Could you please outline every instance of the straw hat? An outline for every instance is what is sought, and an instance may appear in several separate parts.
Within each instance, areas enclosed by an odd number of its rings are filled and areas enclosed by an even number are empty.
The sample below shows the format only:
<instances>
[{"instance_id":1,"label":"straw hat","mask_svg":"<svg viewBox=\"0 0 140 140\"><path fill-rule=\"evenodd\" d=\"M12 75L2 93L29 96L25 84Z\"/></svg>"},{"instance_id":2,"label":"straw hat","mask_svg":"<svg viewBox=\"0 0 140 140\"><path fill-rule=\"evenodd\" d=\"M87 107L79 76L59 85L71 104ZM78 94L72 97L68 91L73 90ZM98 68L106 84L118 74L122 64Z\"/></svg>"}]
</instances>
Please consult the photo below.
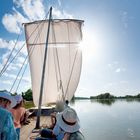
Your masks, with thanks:
<instances>
[{"instance_id":1,"label":"straw hat","mask_svg":"<svg viewBox=\"0 0 140 140\"><path fill-rule=\"evenodd\" d=\"M80 129L79 120L77 114L75 110L71 108L66 108L63 112L59 113L58 113L56 117L58 125L66 132L72 133L78 131Z\"/></svg>"},{"instance_id":2,"label":"straw hat","mask_svg":"<svg viewBox=\"0 0 140 140\"><path fill-rule=\"evenodd\" d=\"M10 108L14 107L17 103L13 96L10 94L11 93L5 90L4 91L0 91L0 97L8 100L11 102L10 107Z\"/></svg>"}]
</instances>

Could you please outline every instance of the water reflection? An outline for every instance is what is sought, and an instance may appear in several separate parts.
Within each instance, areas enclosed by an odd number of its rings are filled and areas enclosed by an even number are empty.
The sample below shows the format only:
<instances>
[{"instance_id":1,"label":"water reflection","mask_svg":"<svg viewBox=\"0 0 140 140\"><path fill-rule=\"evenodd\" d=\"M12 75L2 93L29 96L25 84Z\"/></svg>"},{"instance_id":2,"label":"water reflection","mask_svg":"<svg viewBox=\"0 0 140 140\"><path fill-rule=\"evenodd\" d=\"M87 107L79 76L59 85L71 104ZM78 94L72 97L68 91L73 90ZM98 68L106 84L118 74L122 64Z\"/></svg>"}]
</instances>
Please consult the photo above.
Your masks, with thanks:
<instances>
[{"instance_id":1,"label":"water reflection","mask_svg":"<svg viewBox=\"0 0 140 140\"><path fill-rule=\"evenodd\" d=\"M101 104L110 106L114 103L115 103L116 100L114 99L90 99L91 103L94 102L96 102L101 103Z\"/></svg>"},{"instance_id":2,"label":"water reflection","mask_svg":"<svg viewBox=\"0 0 140 140\"><path fill-rule=\"evenodd\" d=\"M115 99L116 98L112 99L79 99L71 100L70 104L73 104L74 105L76 101L80 100L78 101L84 101L88 100L92 103L99 103L103 105L107 105L110 106L116 102L119 101L124 101L129 103L130 101L130 103L133 102L140 102L140 98L119 98Z\"/></svg>"},{"instance_id":3,"label":"water reflection","mask_svg":"<svg viewBox=\"0 0 140 140\"><path fill-rule=\"evenodd\" d=\"M133 140L140 140L140 124L139 126L140 118L140 100L136 99L132 100L121 99L107 100L99 100L91 99L93 100L88 99L84 100L83 99L79 100L78 99L69 106L73 107L76 110L80 120L81 125L81 129L83 133L86 138L86 140Z\"/></svg>"},{"instance_id":4,"label":"water reflection","mask_svg":"<svg viewBox=\"0 0 140 140\"><path fill-rule=\"evenodd\" d=\"M137 101L135 102L140 102L140 98L126 98L125 100L128 102L132 102Z\"/></svg>"}]
</instances>

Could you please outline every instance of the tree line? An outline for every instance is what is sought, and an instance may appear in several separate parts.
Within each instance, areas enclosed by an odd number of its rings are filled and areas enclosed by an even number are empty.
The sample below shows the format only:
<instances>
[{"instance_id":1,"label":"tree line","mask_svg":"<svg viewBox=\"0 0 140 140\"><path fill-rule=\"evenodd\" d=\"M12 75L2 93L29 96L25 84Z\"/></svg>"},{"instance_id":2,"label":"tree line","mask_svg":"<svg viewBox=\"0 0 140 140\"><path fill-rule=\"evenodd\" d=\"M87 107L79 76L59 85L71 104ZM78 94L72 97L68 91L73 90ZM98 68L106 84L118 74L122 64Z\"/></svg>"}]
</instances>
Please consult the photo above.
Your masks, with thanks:
<instances>
[{"instance_id":1,"label":"tree line","mask_svg":"<svg viewBox=\"0 0 140 140\"><path fill-rule=\"evenodd\" d=\"M132 96L134 95L132 95L118 96L118 97L113 95L109 93L105 93L95 96L90 96L90 99L131 99L140 98L140 93L136 95Z\"/></svg>"},{"instance_id":2,"label":"tree line","mask_svg":"<svg viewBox=\"0 0 140 140\"><path fill-rule=\"evenodd\" d=\"M136 95L132 95L118 96L118 97L111 94L107 92L108 93L103 93L96 96L90 96L90 98L91 99L131 99L140 98L140 93ZM28 91L22 92L22 96L24 100L29 101L33 101L32 92L32 90L30 89L26 90ZM79 99L89 99L89 98L85 97L77 97L73 96L72 100Z\"/></svg>"}]
</instances>

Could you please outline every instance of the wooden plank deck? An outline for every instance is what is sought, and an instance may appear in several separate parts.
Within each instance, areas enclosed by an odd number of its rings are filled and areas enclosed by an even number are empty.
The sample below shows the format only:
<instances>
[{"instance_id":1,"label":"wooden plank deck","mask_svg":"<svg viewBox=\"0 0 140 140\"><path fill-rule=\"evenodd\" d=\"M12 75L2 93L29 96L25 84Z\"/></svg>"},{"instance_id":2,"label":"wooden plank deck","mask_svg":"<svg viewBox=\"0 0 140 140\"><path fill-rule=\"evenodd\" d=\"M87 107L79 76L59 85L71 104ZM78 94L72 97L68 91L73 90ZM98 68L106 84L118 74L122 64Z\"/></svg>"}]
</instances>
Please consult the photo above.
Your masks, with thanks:
<instances>
[{"instance_id":1,"label":"wooden plank deck","mask_svg":"<svg viewBox=\"0 0 140 140\"><path fill-rule=\"evenodd\" d=\"M40 134L36 132L37 133L32 133L32 131L35 127L36 123L36 117L32 117L31 119L30 117L30 123L27 125L23 125L21 129L20 136L20 140L34 140L34 138L38 135ZM50 116L41 116L40 121L40 126L43 128L47 127L45 126L47 125L48 127L51 123Z\"/></svg>"}]
</instances>

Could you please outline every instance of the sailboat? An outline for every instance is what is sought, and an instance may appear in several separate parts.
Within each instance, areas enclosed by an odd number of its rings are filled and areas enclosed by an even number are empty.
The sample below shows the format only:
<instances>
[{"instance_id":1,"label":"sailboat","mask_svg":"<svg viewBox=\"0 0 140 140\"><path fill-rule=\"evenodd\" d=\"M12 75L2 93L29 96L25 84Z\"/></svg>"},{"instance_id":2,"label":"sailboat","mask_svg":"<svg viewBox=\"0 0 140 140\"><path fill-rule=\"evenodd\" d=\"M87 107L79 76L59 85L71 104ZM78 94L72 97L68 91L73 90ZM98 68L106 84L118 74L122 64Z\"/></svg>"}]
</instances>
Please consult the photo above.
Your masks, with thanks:
<instances>
[{"instance_id":1,"label":"sailboat","mask_svg":"<svg viewBox=\"0 0 140 140\"><path fill-rule=\"evenodd\" d=\"M80 46L82 39L82 32L83 20L71 19L53 19L52 14L52 6L49 11L49 19L41 20L28 23L24 23L25 35L26 43L28 54L23 63L24 65L28 57L29 59L30 70L32 86L33 101L38 110L36 124L35 128L38 129L40 128L40 119L42 106L46 106L48 104L53 104L59 101L63 102L66 100L70 101L74 95L76 91L80 79L82 64L82 52ZM23 46L11 60L10 58L15 47L14 47L10 54L7 62L4 66L0 73L0 78L19 53ZM15 83L14 83L9 91L10 93ZM17 75L18 77L22 67ZM17 42L16 41L15 46L16 46ZM15 81L18 79L16 77ZM22 80L19 80L19 84L20 82ZM18 84L17 88L20 85Z\"/></svg>"},{"instance_id":2,"label":"sailboat","mask_svg":"<svg viewBox=\"0 0 140 140\"><path fill-rule=\"evenodd\" d=\"M36 107L38 105L38 117L36 127L37 129L39 126L39 117L41 113L41 106L46 104L55 103L60 100L63 101L68 100L70 101L74 95L78 85L80 77L82 64L82 52L80 48L80 43L82 40L82 30L83 20L71 19L52 19L52 8L51 6L49 13L49 19L47 20L36 21L24 24L25 30L25 34L29 60L30 69L32 85L33 101Z\"/></svg>"}]
</instances>

